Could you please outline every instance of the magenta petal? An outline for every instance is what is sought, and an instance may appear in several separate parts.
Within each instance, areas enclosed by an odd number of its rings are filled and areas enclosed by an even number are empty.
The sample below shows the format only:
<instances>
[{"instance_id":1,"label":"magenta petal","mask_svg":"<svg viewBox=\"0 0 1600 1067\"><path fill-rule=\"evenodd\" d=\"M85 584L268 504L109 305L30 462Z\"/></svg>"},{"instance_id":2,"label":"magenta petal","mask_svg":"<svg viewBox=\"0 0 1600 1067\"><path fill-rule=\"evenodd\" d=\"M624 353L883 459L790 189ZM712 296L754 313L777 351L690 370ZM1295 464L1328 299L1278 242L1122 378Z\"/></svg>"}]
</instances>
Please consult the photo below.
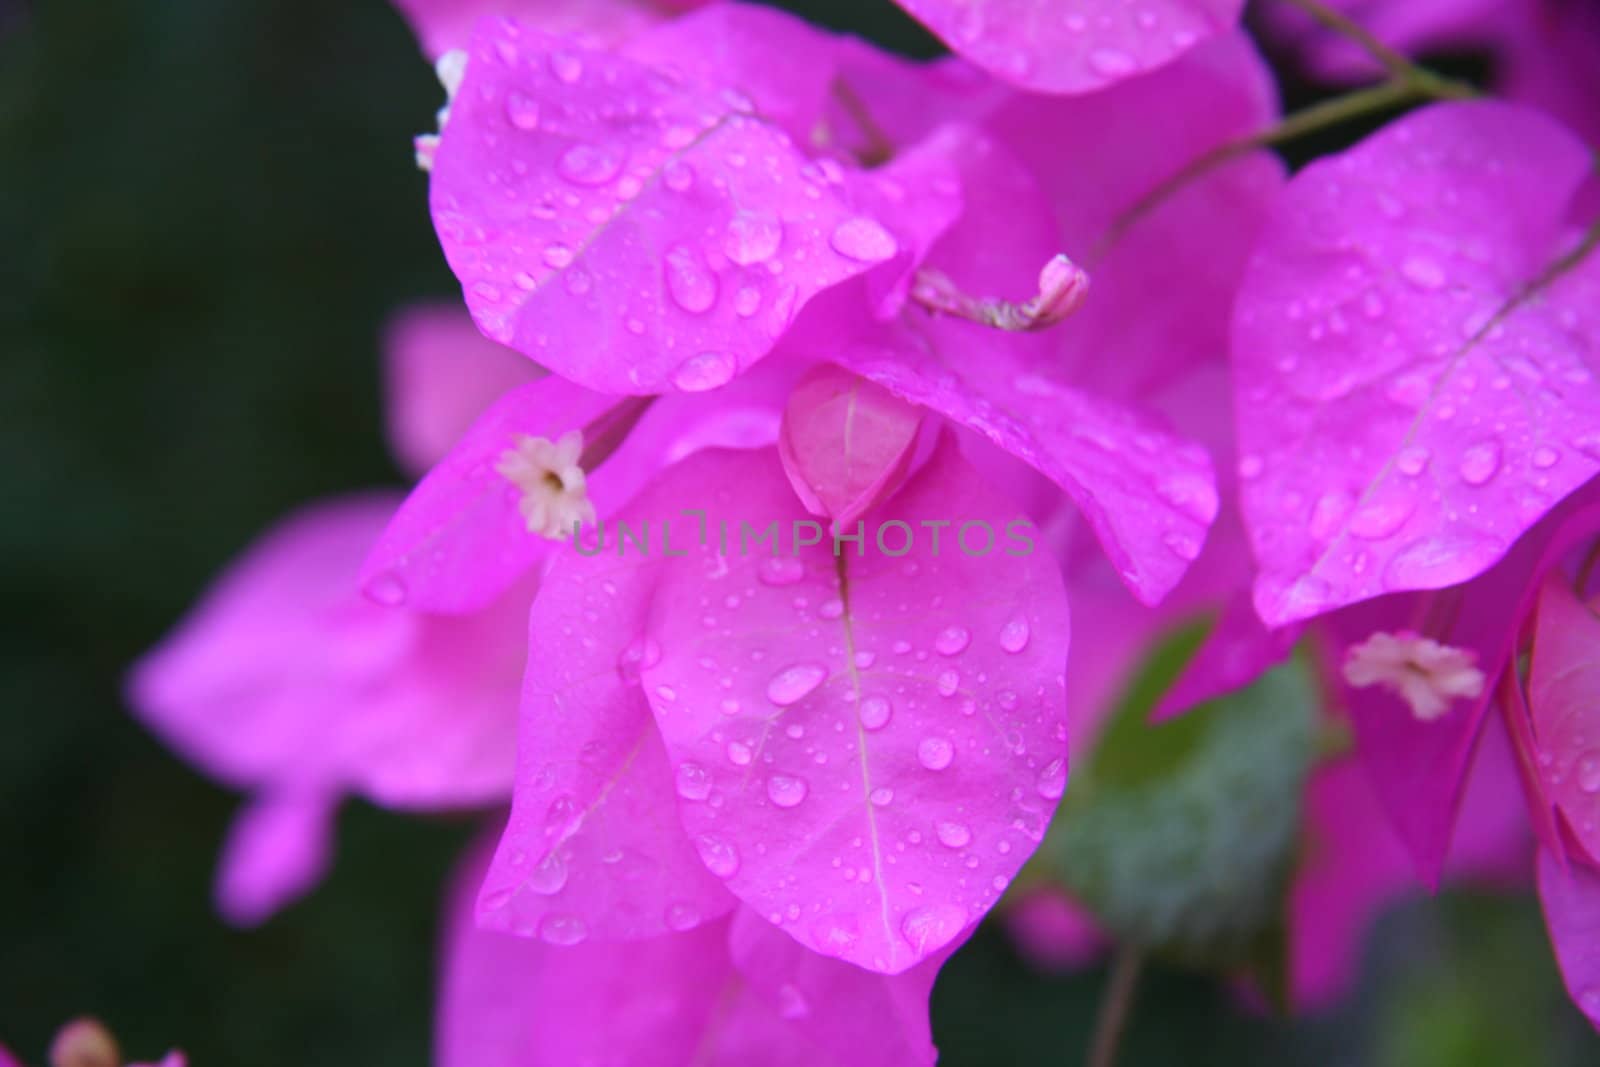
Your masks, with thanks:
<instances>
[{"instance_id":1,"label":"magenta petal","mask_svg":"<svg viewBox=\"0 0 1600 1067\"><path fill-rule=\"evenodd\" d=\"M838 1067L933 1064L936 1059L929 1020L929 1001L939 968L958 946L957 942L901 975L879 975L808 950L746 906L735 914L729 934L729 950L736 968L747 982L752 996L763 999L779 1017L797 1022Z\"/></svg>"},{"instance_id":2,"label":"magenta petal","mask_svg":"<svg viewBox=\"0 0 1600 1067\"><path fill-rule=\"evenodd\" d=\"M830 95L840 52L840 39L789 13L756 4L726 3L710 5L659 25L629 41L623 51L632 59L664 69L691 83L737 92L748 98L754 110L804 145L814 134Z\"/></svg>"},{"instance_id":3,"label":"magenta petal","mask_svg":"<svg viewBox=\"0 0 1600 1067\"><path fill-rule=\"evenodd\" d=\"M502 20L482 22L434 164L430 203L444 250L483 332L576 382L616 394L717 388L767 353L795 313L816 293L898 257L899 243L855 198L839 167L811 164L785 133L756 114L742 94L681 86L663 71Z\"/></svg>"},{"instance_id":4,"label":"magenta petal","mask_svg":"<svg viewBox=\"0 0 1600 1067\"><path fill-rule=\"evenodd\" d=\"M250 801L231 826L223 852L216 888L217 908L228 921L241 926L254 926L311 889L324 875L331 857L332 824L338 798L325 791L289 789L272 790Z\"/></svg>"},{"instance_id":5,"label":"magenta petal","mask_svg":"<svg viewBox=\"0 0 1600 1067\"><path fill-rule=\"evenodd\" d=\"M849 529L872 506L891 495L905 476L921 423L921 412L881 387L827 364L814 370L798 383L788 401L778 445L786 476L809 512L833 519L837 529Z\"/></svg>"},{"instance_id":6,"label":"magenta petal","mask_svg":"<svg viewBox=\"0 0 1600 1067\"><path fill-rule=\"evenodd\" d=\"M1104 955L1111 943L1086 911L1059 890L1045 887L1029 891L1013 903L1006 904L1002 915L1007 929L1021 954L1040 970L1051 972L1075 971L1090 966Z\"/></svg>"},{"instance_id":7,"label":"magenta petal","mask_svg":"<svg viewBox=\"0 0 1600 1067\"><path fill-rule=\"evenodd\" d=\"M730 910L736 901L708 871L671 810L674 774L640 685L641 673L661 658L661 647L644 635L660 561L642 555L623 559L608 551L588 557L571 550L550 570L531 613L529 647L560 651L531 657L525 680L513 808L479 899L479 923L485 927L565 944L591 938L630 939L689 929ZM646 492L615 519L636 526L681 502L682 488L666 483Z\"/></svg>"},{"instance_id":8,"label":"magenta petal","mask_svg":"<svg viewBox=\"0 0 1600 1067\"><path fill-rule=\"evenodd\" d=\"M1211 459L1202 447L1171 434L1154 421L1102 397L1092 396L1038 374L1009 370L1001 360L976 360L971 377L962 375L918 344L921 339L885 332L876 345L858 344L840 353L840 360L852 370L912 402L933 409L1038 469L1063 489L1079 507L1125 583L1146 604L1158 603L1178 582L1200 551L1219 505Z\"/></svg>"},{"instance_id":9,"label":"magenta petal","mask_svg":"<svg viewBox=\"0 0 1600 1067\"><path fill-rule=\"evenodd\" d=\"M659 21L665 14L664 7L647 0L393 0L411 26L425 54L432 60L447 51L467 48L476 23L484 17L507 16L525 20L547 32L573 34L598 44L619 42Z\"/></svg>"},{"instance_id":10,"label":"magenta petal","mask_svg":"<svg viewBox=\"0 0 1600 1067\"><path fill-rule=\"evenodd\" d=\"M680 814L709 868L746 902L810 948L880 972L900 973L952 942L991 906L1037 844L1065 783L1066 730L1062 672L1068 641L1067 605L1056 568L1042 553L1024 555L1020 539L1031 535L946 441L869 528L862 556L844 544L849 583L843 589L829 544L773 557L767 545L720 555L714 537L697 552L681 530L674 542L691 553L665 569L651 624L662 654L644 673L645 690L677 771ZM710 455L678 469L683 485L737 486L706 502L709 524L775 521L783 530L804 517L772 452ZM980 523L995 531L992 555L968 555L956 547L961 525ZM907 552L895 559L873 544L877 531L893 521L915 532ZM946 522L939 550L926 523ZM885 528L885 545L898 550L902 533ZM973 552L984 550L983 534L966 531ZM702 501L680 489L684 504Z\"/></svg>"},{"instance_id":11,"label":"magenta petal","mask_svg":"<svg viewBox=\"0 0 1600 1067\"><path fill-rule=\"evenodd\" d=\"M1480 574L1559 500L1600 471L1600 394L1586 338L1600 332L1600 256L1592 256L1498 322L1492 317L1574 243L1568 205L1592 163L1582 142L1537 113L1495 102L1436 105L1399 119L1353 149L1310 166L1293 179L1245 280L1236 308L1233 347L1245 512L1261 569L1255 603L1272 626L1394 591L1444 587Z\"/></svg>"},{"instance_id":12,"label":"magenta petal","mask_svg":"<svg viewBox=\"0 0 1600 1067\"><path fill-rule=\"evenodd\" d=\"M128 698L143 720L181 753L227 783L246 788L323 786L359 792L384 805L407 808L459 807L496 801L509 790L517 688L526 647L523 622L532 590L526 583L478 615L445 619L377 606L360 595L355 582L360 560L396 505L391 493L340 498L306 508L271 530L230 568L177 630L133 669Z\"/></svg>"},{"instance_id":13,"label":"magenta petal","mask_svg":"<svg viewBox=\"0 0 1600 1067\"><path fill-rule=\"evenodd\" d=\"M1541 850L1538 859L1538 878L1539 892L1550 936L1565 984L1574 1002L1594 1026L1600 1029L1600 874L1586 866L1574 865L1565 867L1545 850Z\"/></svg>"},{"instance_id":14,"label":"magenta petal","mask_svg":"<svg viewBox=\"0 0 1600 1067\"><path fill-rule=\"evenodd\" d=\"M617 398L599 395L552 374L517 388L484 412L443 460L416 487L384 530L361 568L361 587L380 604L403 604L423 610L453 613L475 612L494 600L539 562L572 537L569 530L557 541L531 531L520 507L524 490L496 468L523 436L555 441L568 431L579 430L617 404Z\"/></svg>"},{"instance_id":15,"label":"magenta petal","mask_svg":"<svg viewBox=\"0 0 1600 1067\"><path fill-rule=\"evenodd\" d=\"M425 305L406 309L389 324L384 338L386 414L391 451L403 468L418 476L440 461L479 415L503 394L541 374L540 369L518 354L481 336L464 308L454 305Z\"/></svg>"},{"instance_id":16,"label":"magenta petal","mask_svg":"<svg viewBox=\"0 0 1600 1067\"><path fill-rule=\"evenodd\" d=\"M1051 0L897 0L957 52L1001 78L1035 91L1073 93L1093 91L1168 63L1204 39L1229 28L1238 21L1244 0L1158 0L1132 5L1115 0L1082 0L1066 6Z\"/></svg>"},{"instance_id":17,"label":"magenta petal","mask_svg":"<svg viewBox=\"0 0 1600 1067\"><path fill-rule=\"evenodd\" d=\"M1560 810L1569 833L1592 862L1600 862L1600 713L1600 618L1576 596L1564 577L1558 573L1549 576L1539 597L1528 686L1528 701L1537 748L1536 762L1544 796Z\"/></svg>"}]
</instances>

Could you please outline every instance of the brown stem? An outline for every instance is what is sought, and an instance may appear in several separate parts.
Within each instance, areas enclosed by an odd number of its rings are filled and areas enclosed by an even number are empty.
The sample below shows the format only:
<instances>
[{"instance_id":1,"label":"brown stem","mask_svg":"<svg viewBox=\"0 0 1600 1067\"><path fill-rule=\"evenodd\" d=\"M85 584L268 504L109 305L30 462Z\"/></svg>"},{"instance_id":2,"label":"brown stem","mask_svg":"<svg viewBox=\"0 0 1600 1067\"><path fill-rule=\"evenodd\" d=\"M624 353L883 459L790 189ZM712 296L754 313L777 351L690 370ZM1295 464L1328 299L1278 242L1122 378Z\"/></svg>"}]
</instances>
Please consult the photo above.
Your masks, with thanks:
<instances>
[{"instance_id":1,"label":"brown stem","mask_svg":"<svg viewBox=\"0 0 1600 1067\"><path fill-rule=\"evenodd\" d=\"M1087 1067L1114 1067L1120 1043L1128 1022L1144 960L1142 952L1134 946L1124 945L1119 950L1114 960L1107 988L1102 998L1087 1061Z\"/></svg>"}]
</instances>

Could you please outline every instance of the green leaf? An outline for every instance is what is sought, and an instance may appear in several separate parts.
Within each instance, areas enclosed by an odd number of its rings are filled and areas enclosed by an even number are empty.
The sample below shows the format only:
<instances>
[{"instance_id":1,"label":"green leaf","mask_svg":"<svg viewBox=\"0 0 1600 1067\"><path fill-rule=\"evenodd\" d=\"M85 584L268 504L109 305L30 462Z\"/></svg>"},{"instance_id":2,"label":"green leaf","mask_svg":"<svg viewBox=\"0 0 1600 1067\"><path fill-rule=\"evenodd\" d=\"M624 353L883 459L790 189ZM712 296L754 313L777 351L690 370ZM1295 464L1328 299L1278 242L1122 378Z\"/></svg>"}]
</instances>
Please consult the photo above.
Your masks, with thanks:
<instances>
[{"instance_id":1,"label":"green leaf","mask_svg":"<svg viewBox=\"0 0 1600 1067\"><path fill-rule=\"evenodd\" d=\"M1317 754L1317 691L1307 665L1299 657L1263 675L1252 685L1156 727L1146 723L1150 710L1196 647L1204 628L1191 626L1156 648L1083 767L1078 768L1037 859L1041 872L1070 892L1117 939L1170 959L1211 970L1249 969L1266 978L1279 969L1286 887L1294 865L1303 785Z\"/></svg>"}]
</instances>

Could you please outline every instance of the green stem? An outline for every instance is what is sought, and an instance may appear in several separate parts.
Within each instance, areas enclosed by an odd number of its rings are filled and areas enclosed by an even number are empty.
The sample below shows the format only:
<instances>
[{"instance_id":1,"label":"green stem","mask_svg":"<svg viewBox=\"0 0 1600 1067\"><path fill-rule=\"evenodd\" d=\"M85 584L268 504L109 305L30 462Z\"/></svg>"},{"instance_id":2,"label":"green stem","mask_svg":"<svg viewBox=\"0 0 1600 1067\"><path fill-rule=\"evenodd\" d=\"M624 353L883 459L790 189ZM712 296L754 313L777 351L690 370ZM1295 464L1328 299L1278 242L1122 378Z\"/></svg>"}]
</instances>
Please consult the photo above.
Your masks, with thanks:
<instances>
[{"instance_id":1,"label":"green stem","mask_svg":"<svg viewBox=\"0 0 1600 1067\"><path fill-rule=\"evenodd\" d=\"M1087 1060L1087 1067L1114 1067L1121 1040L1126 1028L1143 966L1143 954L1136 946L1124 945L1119 950L1114 960L1107 989L1102 999Z\"/></svg>"}]
</instances>

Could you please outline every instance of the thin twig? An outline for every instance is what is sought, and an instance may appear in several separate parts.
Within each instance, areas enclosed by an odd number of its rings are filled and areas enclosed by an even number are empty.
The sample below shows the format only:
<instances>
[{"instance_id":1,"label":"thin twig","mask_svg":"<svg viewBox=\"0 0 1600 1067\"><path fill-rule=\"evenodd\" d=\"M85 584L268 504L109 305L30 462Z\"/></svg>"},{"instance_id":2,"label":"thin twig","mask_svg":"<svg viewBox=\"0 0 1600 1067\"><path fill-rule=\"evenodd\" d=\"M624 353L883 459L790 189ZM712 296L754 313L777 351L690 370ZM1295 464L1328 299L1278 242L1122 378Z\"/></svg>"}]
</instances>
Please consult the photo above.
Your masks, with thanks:
<instances>
[{"instance_id":1,"label":"thin twig","mask_svg":"<svg viewBox=\"0 0 1600 1067\"><path fill-rule=\"evenodd\" d=\"M1123 945L1115 957L1106 992L1102 997L1086 1067L1114 1067L1118 1051L1131 1011L1144 961L1142 951L1132 945Z\"/></svg>"}]
</instances>

